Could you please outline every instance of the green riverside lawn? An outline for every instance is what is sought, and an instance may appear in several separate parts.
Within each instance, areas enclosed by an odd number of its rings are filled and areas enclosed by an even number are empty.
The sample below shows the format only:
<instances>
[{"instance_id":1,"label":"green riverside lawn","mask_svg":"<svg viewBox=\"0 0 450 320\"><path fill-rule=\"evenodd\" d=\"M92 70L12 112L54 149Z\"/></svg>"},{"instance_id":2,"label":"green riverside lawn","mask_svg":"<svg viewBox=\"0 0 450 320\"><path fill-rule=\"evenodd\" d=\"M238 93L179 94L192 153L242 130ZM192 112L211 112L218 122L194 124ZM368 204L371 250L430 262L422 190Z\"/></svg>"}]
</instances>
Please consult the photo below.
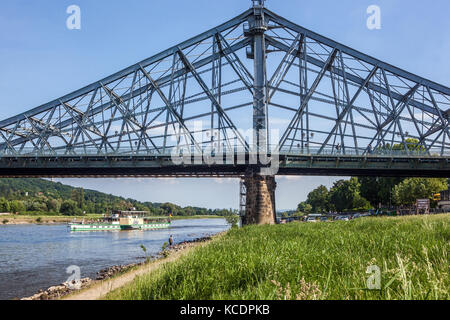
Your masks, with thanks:
<instances>
[{"instance_id":1,"label":"green riverside lawn","mask_svg":"<svg viewBox=\"0 0 450 320\"><path fill-rule=\"evenodd\" d=\"M347 222L299 223L270 226L253 226L231 230L225 235L214 240L206 246L197 248L192 252L154 272L138 278L132 283L109 294L108 299L190 299L194 300L213 299L400 299L450 299L449 263L450 215L387 218L362 218ZM378 265L381 271L381 290L367 290L367 279L371 276L365 272L372 265Z\"/></svg>"}]
</instances>

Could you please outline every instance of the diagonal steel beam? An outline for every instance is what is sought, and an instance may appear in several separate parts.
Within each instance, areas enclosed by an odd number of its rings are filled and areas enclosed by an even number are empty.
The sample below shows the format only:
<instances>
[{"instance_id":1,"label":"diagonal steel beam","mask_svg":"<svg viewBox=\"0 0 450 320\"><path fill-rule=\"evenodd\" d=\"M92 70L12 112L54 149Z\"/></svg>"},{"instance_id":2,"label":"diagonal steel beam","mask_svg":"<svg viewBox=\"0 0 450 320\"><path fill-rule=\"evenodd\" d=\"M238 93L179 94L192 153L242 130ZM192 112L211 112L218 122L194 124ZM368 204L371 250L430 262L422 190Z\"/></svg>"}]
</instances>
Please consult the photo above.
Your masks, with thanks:
<instances>
[{"instance_id":1,"label":"diagonal steel beam","mask_svg":"<svg viewBox=\"0 0 450 320\"><path fill-rule=\"evenodd\" d=\"M248 70L243 64L237 55L220 32L218 32L215 36L217 40L217 43L219 47L219 51L226 59L230 65L250 92L253 95L253 88L252 84L254 80L253 77ZM230 59L229 55L232 55L233 59Z\"/></svg>"},{"instance_id":2,"label":"diagonal steel beam","mask_svg":"<svg viewBox=\"0 0 450 320\"><path fill-rule=\"evenodd\" d=\"M301 53L301 48L305 38L305 34L298 34L292 43L289 49L286 53L281 62L274 73L271 79L269 80L268 87L273 89L269 94L268 99L269 103L272 98L281 84L295 60L296 56L292 54L296 49L299 55Z\"/></svg>"},{"instance_id":3,"label":"diagonal steel beam","mask_svg":"<svg viewBox=\"0 0 450 320\"><path fill-rule=\"evenodd\" d=\"M437 115L435 108L416 100L411 100L410 104L424 111ZM266 41L273 46L285 52L289 50L288 46L280 42L272 37L266 35ZM374 91L382 94L388 97L388 92L385 88L374 83L369 83L368 88ZM314 57L310 55L306 55L307 62L320 68L324 66L325 62ZM359 85L364 84L364 79L354 74L346 73L346 78L350 81ZM400 93L393 92L392 95L395 100L399 100L403 97ZM335 73L342 77L345 71L337 68L335 68ZM298 51L294 51L293 54L297 56L303 56L298 53ZM381 67L378 65L379 69Z\"/></svg>"},{"instance_id":4,"label":"diagonal steel beam","mask_svg":"<svg viewBox=\"0 0 450 320\"><path fill-rule=\"evenodd\" d=\"M234 124L223 109L221 105L210 91L208 87L198 73L193 65L189 61L182 51L181 52L181 48L178 52L178 54L185 65L191 72L198 83L206 94L214 104L218 112L232 130L235 135L247 151L250 149L247 142L243 137Z\"/></svg>"},{"instance_id":5,"label":"diagonal steel beam","mask_svg":"<svg viewBox=\"0 0 450 320\"><path fill-rule=\"evenodd\" d=\"M304 111L305 108L323 77L327 70L330 68L334 61L337 54L337 49L333 49L326 62L317 76L313 84L309 90L302 103L288 126L279 143L276 150L279 152L284 145L293 128L293 126Z\"/></svg>"},{"instance_id":6,"label":"diagonal steel beam","mask_svg":"<svg viewBox=\"0 0 450 320\"><path fill-rule=\"evenodd\" d=\"M189 139L193 145L194 145L198 152L202 153L202 148L199 146L194 137L187 127L185 125L183 120L173 107L172 105L162 91L159 86L147 72L143 67L141 67L141 71L147 78L151 83L153 87L166 105L167 109L169 110L176 120L177 122L183 130L185 134Z\"/></svg>"},{"instance_id":7,"label":"diagonal steel beam","mask_svg":"<svg viewBox=\"0 0 450 320\"><path fill-rule=\"evenodd\" d=\"M362 83L353 97L339 116L334 127L333 128L330 133L324 141L324 142L318 153L320 154L323 151L324 147L329 141L334 133L340 125L346 115L353 106L356 100L359 96L362 91L367 85L376 72L377 72L378 68L379 67L375 66L366 78L363 83Z\"/></svg>"},{"instance_id":8,"label":"diagonal steel beam","mask_svg":"<svg viewBox=\"0 0 450 320\"><path fill-rule=\"evenodd\" d=\"M385 142L384 141L384 139L386 135L387 134L394 123L397 125L397 121L402 111L408 103L409 103L412 96L419 86L419 84L415 84L417 85L415 86L408 91L397 104L392 111L391 115L384 121L378 129L377 132L371 141L370 144L372 144L378 136L388 124L389 126L388 128L381 137L380 141L377 144L374 149L377 149L381 141ZM399 112L396 111L399 110ZM391 148L393 147L392 145Z\"/></svg>"}]
</instances>

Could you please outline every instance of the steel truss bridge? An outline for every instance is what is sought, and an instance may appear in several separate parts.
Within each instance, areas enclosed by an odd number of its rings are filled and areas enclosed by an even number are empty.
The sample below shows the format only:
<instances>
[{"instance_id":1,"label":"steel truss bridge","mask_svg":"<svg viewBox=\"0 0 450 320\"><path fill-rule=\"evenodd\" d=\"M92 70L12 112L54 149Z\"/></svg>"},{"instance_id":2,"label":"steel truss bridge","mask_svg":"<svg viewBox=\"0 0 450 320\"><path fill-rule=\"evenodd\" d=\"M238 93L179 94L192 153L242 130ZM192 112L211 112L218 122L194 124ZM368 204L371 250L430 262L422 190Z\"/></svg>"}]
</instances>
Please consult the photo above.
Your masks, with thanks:
<instances>
[{"instance_id":1,"label":"steel truss bridge","mask_svg":"<svg viewBox=\"0 0 450 320\"><path fill-rule=\"evenodd\" d=\"M415 176L450 176L450 135L449 131L450 89L381 61L304 28L279 16L265 7L263 1L254 1L252 8L225 23L105 78L60 98L0 122L0 177L64 176L240 176L262 165L249 161L254 152L278 156L280 175L340 175ZM216 163L194 161L199 155L216 156ZM182 164L175 164L172 157L182 155L186 161Z\"/></svg>"}]
</instances>

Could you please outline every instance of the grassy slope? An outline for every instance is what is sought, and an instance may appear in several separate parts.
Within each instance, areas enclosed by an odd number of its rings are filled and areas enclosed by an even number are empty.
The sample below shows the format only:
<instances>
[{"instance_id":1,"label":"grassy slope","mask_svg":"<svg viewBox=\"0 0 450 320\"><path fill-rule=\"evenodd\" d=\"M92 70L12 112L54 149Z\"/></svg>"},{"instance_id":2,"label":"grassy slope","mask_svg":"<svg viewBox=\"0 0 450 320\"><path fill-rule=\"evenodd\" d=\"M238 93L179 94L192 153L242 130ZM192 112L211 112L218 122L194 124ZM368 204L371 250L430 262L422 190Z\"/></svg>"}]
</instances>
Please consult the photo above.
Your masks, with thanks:
<instances>
[{"instance_id":1,"label":"grassy slope","mask_svg":"<svg viewBox=\"0 0 450 320\"><path fill-rule=\"evenodd\" d=\"M450 215L431 216L392 218L365 218L347 222L308 224L300 223L272 226L255 226L232 230L225 236L154 273L136 279L132 284L111 293L108 298L117 299L315 299L450 299L449 265ZM381 270L383 290L376 291L366 290L367 275L366 270L369 265L378 265Z\"/></svg>"}]
</instances>

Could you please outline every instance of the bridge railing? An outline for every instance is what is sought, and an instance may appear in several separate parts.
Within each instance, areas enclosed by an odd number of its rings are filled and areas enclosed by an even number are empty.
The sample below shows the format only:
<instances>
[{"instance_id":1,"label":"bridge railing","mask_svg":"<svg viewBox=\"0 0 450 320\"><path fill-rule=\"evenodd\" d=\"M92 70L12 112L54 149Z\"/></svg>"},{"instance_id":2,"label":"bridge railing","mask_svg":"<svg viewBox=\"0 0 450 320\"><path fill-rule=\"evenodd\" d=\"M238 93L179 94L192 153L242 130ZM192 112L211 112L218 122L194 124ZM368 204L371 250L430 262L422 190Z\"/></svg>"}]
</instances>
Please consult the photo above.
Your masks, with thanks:
<instances>
[{"instance_id":1,"label":"bridge railing","mask_svg":"<svg viewBox=\"0 0 450 320\"><path fill-rule=\"evenodd\" d=\"M210 156L217 157L221 155L228 156L233 155L256 154L256 151L247 151L243 148L234 148L218 149L204 148L201 153L193 147L187 150L186 148L180 149L174 147L164 150L139 150L128 148L122 148L112 151L100 151L94 148L81 148L72 150L68 150L61 148L38 150L34 148L24 148L17 152L13 152L10 150L0 150L0 157L72 157L72 156L79 157L99 156L110 157L145 156L172 157L180 157L192 155L205 157ZM275 152L277 146L271 146L268 154L273 156L277 154L284 156L328 156L332 157L341 156L368 157L420 157L425 158L450 157L450 150L442 152L441 148L432 149L428 151L424 150L392 150L388 149L366 150L345 149L327 148L323 149L311 147L307 148L283 148L279 152Z\"/></svg>"}]
</instances>

